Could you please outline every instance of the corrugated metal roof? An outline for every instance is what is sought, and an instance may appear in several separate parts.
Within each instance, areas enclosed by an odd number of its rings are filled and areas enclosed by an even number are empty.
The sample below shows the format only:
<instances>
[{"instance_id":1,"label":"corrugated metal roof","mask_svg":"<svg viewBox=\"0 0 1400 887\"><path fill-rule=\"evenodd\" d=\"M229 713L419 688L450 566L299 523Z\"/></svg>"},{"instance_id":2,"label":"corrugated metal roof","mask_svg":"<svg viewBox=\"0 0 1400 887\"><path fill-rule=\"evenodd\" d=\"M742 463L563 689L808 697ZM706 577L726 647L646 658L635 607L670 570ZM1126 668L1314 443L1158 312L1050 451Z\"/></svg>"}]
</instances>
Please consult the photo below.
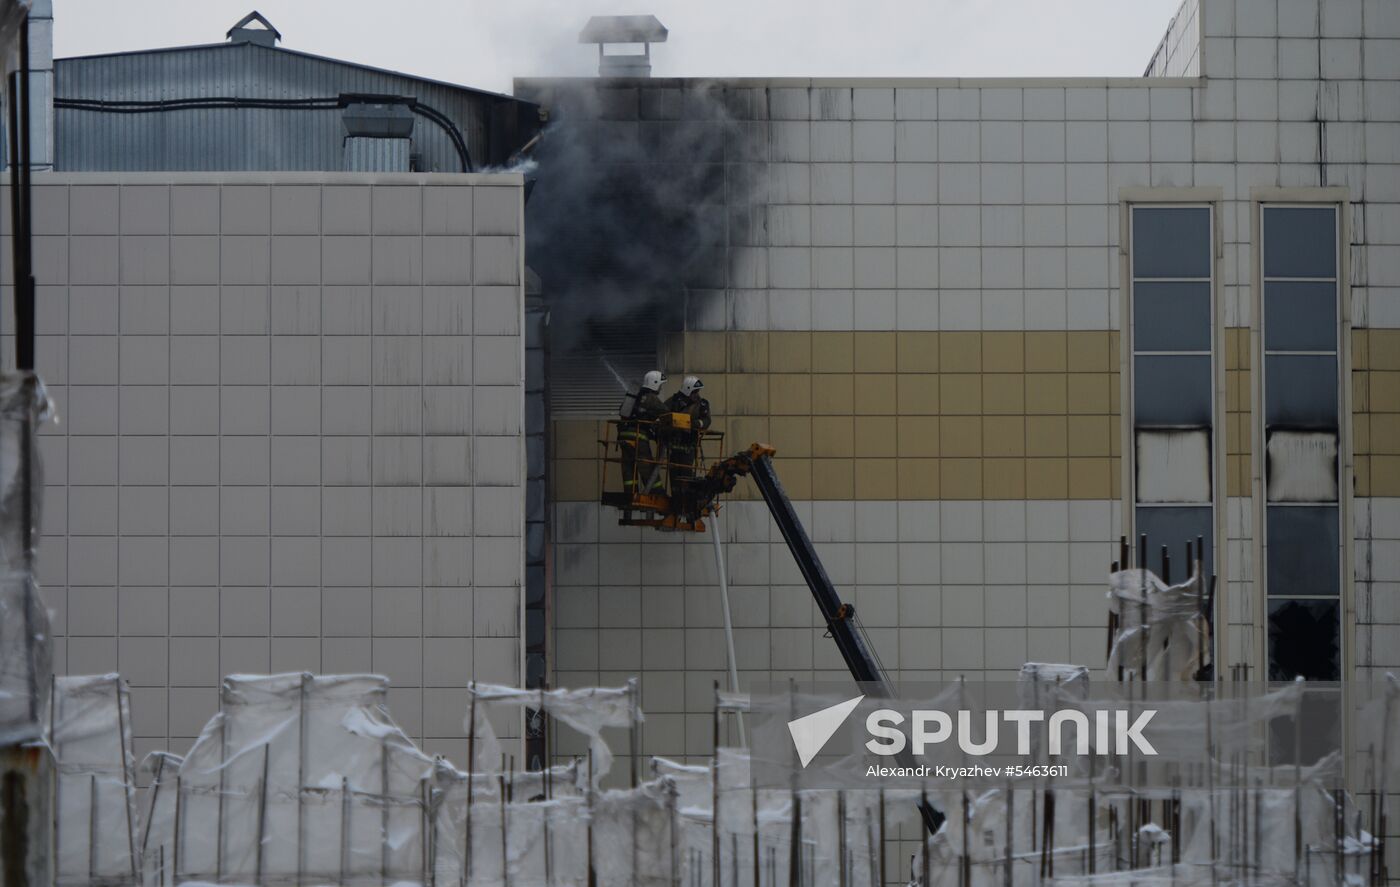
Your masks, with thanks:
<instances>
[{"instance_id":1,"label":"corrugated metal roof","mask_svg":"<svg viewBox=\"0 0 1400 887\"><path fill-rule=\"evenodd\" d=\"M221 97L264 99L330 98L345 93L370 93L411 97L442 112L460 128L475 166L480 167L502 152L502 135L517 144L529 135L491 133L493 118L506 124L533 116L533 105L499 95L295 51L246 43L212 44L56 60L56 98L113 101L149 101ZM344 165L343 141L345 134L339 109L221 108L134 113L55 108L55 165L58 170L181 170L341 170ZM423 171L460 172L459 154L445 129L420 116L413 135L413 150ZM504 116L497 107L504 103L512 106Z\"/></svg>"}]
</instances>

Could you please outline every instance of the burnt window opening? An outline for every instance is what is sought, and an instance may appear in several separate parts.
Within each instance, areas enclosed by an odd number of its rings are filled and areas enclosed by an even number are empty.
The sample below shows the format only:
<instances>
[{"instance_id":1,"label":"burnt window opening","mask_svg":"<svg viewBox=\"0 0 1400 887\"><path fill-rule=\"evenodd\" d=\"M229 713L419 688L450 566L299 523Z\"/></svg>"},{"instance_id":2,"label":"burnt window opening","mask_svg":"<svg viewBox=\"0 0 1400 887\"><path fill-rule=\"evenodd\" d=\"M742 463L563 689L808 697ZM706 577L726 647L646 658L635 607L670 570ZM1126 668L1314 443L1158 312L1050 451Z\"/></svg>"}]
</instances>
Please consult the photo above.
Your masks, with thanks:
<instances>
[{"instance_id":1,"label":"burnt window opening","mask_svg":"<svg viewBox=\"0 0 1400 887\"><path fill-rule=\"evenodd\" d=\"M1213 215L1206 205L1142 204L1129 207L1129 332L1133 445L1133 538L1147 537L1148 551L1138 554L1143 558L1165 545L1175 553L1186 542L1201 538L1203 574L1209 577L1215 570L1216 513L1214 507L1214 387Z\"/></svg>"},{"instance_id":2,"label":"burnt window opening","mask_svg":"<svg viewBox=\"0 0 1400 887\"><path fill-rule=\"evenodd\" d=\"M1265 444L1265 488L1263 577L1267 606L1267 661L1270 680L1336 681L1342 677L1341 603L1344 594L1340 441L1341 367L1340 362L1339 219L1336 205L1269 205L1260 206L1260 245L1262 353L1263 437Z\"/></svg>"}]
</instances>

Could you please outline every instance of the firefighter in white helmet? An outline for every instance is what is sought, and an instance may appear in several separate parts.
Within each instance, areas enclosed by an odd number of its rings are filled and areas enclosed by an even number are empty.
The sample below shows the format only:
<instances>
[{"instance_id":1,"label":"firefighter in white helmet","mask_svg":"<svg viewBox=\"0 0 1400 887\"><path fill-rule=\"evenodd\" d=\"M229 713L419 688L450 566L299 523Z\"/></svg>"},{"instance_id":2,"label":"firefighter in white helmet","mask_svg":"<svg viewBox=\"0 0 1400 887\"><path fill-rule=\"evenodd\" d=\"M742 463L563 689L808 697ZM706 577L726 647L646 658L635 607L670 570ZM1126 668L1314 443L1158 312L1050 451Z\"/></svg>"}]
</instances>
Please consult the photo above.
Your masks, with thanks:
<instances>
[{"instance_id":1,"label":"firefighter in white helmet","mask_svg":"<svg viewBox=\"0 0 1400 887\"><path fill-rule=\"evenodd\" d=\"M667 411L659 393L667 378L660 370L651 370L644 375L640 388L635 394L629 392L621 405L618 439L621 458L624 489L628 496L656 491L664 486L658 466L653 458L655 435L655 420Z\"/></svg>"},{"instance_id":2,"label":"firefighter in white helmet","mask_svg":"<svg viewBox=\"0 0 1400 887\"><path fill-rule=\"evenodd\" d=\"M690 375L685 377L681 386L666 402L666 408L671 412L688 413L691 419L691 429L699 431L707 430L711 424L710 404L700 393L703 388L703 382L698 376Z\"/></svg>"},{"instance_id":3,"label":"firefighter in white helmet","mask_svg":"<svg viewBox=\"0 0 1400 887\"><path fill-rule=\"evenodd\" d=\"M686 414L690 420L685 428L671 428L667 437L668 442L666 459L671 465L672 491L682 501L681 508L688 499L684 492L689 489L688 482L700 472L701 441L703 432L711 426L711 415L709 402L700 394L704 384L697 376L689 375L684 378L680 388L668 398L665 405L670 412ZM691 514L688 518L695 519L699 515Z\"/></svg>"}]
</instances>

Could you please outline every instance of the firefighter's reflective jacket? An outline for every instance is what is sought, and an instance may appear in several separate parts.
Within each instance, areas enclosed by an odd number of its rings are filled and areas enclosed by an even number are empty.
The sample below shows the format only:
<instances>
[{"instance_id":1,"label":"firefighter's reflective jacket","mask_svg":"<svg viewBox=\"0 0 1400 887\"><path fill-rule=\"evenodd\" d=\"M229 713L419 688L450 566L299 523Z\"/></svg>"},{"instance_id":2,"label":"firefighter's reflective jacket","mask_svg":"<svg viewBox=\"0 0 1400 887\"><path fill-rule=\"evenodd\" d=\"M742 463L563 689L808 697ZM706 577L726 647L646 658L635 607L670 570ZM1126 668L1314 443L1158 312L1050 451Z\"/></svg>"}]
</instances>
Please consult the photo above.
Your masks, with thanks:
<instances>
[{"instance_id":1,"label":"firefighter's reflective jacket","mask_svg":"<svg viewBox=\"0 0 1400 887\"><path fill-rule=\"evenodd\" d=\"M678 391L665 401L665 407L669 412L689 414L691 421L690 429L694 431L703 431L708 430L711 424L711 412L708 400L697 395L686 395Z\"/></svg>"},{"instance_id":2,"label":"firefighter's reflective jacket","mask_svg":"<svg viewBox=\"0 0 1400 887\"><path fill-rule=\"evenodd\" d=\"M665 485L653 461L653 447L654 427L651 421L668 411L655 390L644 389L639 392L628 392L619 408L618 441L621 456L624 488L630 493L638 491L649 492Z\"/></svg>"}]
</instances>

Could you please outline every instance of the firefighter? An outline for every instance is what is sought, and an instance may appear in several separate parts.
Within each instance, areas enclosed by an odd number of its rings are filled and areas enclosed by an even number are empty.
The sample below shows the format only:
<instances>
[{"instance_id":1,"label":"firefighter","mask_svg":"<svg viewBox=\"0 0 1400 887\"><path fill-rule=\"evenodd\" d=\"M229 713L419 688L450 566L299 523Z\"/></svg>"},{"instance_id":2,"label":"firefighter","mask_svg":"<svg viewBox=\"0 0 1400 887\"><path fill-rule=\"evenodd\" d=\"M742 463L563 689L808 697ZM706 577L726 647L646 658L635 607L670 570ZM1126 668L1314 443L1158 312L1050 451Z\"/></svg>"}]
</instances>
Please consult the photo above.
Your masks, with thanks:
<instances>
[{"instance_id":1,"label":"firefighter","mask_svg":"<svg viewBox=\"0 0 1400 887\"><path fill-rule=\"evenodd\" d=\"M695 375L685 376L680 388L666 400L665 405L669 412L687 414L690 420L688 429L672 428L668 431L667 461L671 463L672 490L677 499L677 507L688 521L694 521L699 516L695 511L690 481L695 477L700 467L697 463L700 453L701 434L711 426L710 404L700 393L704 383Z\"/></svg>"},{"instance_id":2,"label":"firefighter","mask_svg":"<svg viewBox=\"0 0 1400 887\"><path fill-rule=\"evenodd\" d=\"M630 497L639 493L652 492L664 487L658 465L654 464L652 455L655 438L655 420L667 411L658 393L667 379L658 369L645 373L638 393L628 393L621 406L618 438L622 467L624 491Z\"/></svg>"},{"instance_id":3,"label":"firefighter","mask_svg":"<svg viewBox=\"0 0 1400 887\"><path fill-rule=\"evenodd\" d=\"M704 386L702 381L696 376L685 376L681 386L665 403L667 411L686 413L691 417L691 427L693 431L707 431L711 424L710 403L699 393Z\"/></svg>"}]
</instances>

